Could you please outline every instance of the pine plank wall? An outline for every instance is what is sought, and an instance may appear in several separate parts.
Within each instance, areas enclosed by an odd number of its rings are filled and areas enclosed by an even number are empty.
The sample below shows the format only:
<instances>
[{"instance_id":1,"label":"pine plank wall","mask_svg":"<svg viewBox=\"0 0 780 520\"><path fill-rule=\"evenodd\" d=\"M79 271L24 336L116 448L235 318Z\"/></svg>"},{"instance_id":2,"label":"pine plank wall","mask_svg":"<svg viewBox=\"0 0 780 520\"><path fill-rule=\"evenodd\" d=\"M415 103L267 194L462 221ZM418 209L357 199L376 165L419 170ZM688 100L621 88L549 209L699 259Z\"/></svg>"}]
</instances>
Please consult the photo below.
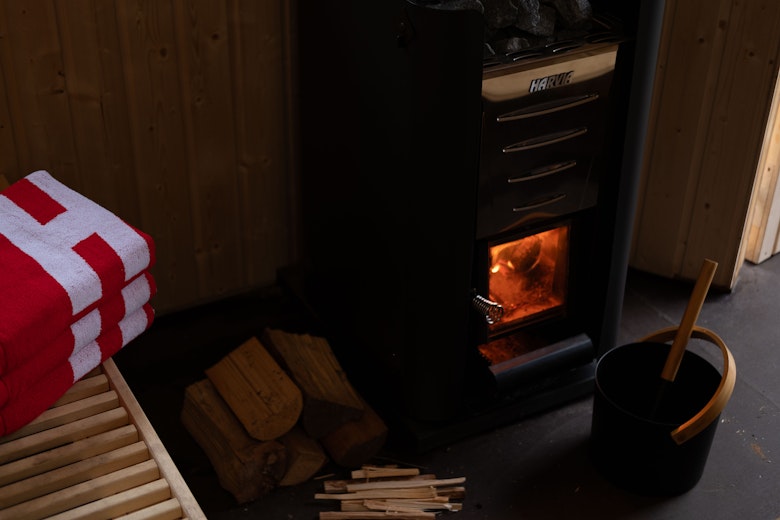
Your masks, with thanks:
<instances>
[{"instance_id":1,"label":"pine plank wall","mask_svg":"<svg viewBox=\"0 0 780 520\"><path fill-rule=\"evenodd\" d=\"M157 265L152 269L160 289L154 305L159 315L275 283L277 269L299 260L295 143L294 0L0 0L0 173L12 182L40 168L151 234L157 245ZM631 260L632 267L670 277L694 278L703 256L721 262L715 284L732 288L744 256L743 238L753 197L754 181L778 70L780 4L769 0L668 1Z\"/></svg>"},{"instance_id":2,"label":"pine plank wall","mask_svg":"<svg viewBox=\"0 0 780 520\"><path fill-rule=\"evenodd\" d=\"M288 264L296 255L295 183L292 132L291 8L287 0L0 0L0 173L12 182L38 169L48 170L52 175L153 236L157 247L157 265L152 269L159 289L154 305L159 315L274 283L277 268Z\"/></svg>"},{"instance_id":3,"label":"pine plank wall","mask_svg":"<svg viewBox=\"0 0 780 520\"><path fill-rule=\"evenodd\" d=\"M780 62L780 2L772 0L666 0L653 101L630 262L633 267L666 277L695 280L704 257L720 263L712 285L725 289L733 289L749 248L747 237L760 244L766 231L771 242L773 233L767 226L771 203L758 205L777 180L777 170L766 171L775 159L767 156L764 164L759 163L768 132L772 132L772 103ZM746 258L754 262L757 255L751 254Z\"/></svg>"}]
</instances>

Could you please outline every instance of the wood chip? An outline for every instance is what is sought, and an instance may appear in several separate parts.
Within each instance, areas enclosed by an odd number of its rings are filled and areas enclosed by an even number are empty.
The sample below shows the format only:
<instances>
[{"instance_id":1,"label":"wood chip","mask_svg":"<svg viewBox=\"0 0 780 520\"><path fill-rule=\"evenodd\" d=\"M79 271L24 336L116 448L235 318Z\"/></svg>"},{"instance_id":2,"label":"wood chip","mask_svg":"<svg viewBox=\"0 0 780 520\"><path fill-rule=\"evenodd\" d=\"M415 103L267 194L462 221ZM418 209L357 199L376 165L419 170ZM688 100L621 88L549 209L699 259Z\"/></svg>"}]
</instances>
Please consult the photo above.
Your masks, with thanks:
<instances>
[{"instance_id":1,"label":"wood chip","mask_svg":"<svg viewBox=\"0 0 780 520\"><path fill-rule=\"evenodd\" d=\"M320 512L319 520L360 520L383 519L391 518L395 520L427 520L436 518L436 513L426 512L401 513L391 512L354 512L332 511Z\"/></svg>"},{"instance_id":2,"label":"wood chip","mask_svg":"<svg viewBox=\"0 0 780 520\"><path fill-rule=\"evenodd\" d=\"M384 481L357 483L347 485L347 492L353 492L374 489L405 489L425 487L450 486L465 483L465 477L456 477L458 478L427 480L414 480L414 479L399 481Z\"/></svg>"},{"instance_id":3,"label":"wood chip","mask_svg":"<svg viewBox=\"0 0 780 520\"><path fill-rule=\"evenodd\" d=\"M365 479L348 479L346 480L329 480L325 482L323 488L326 493L347 493L347 485L361 483L365 482ZM437 479L434 474L422 474L408 477L388 478L380 477L379 480L426 480L428 481Z\"/></svg>"},{"instance_id":4,"label":"wood chip","mask_svg":"<svg viewBox=\"0 0 780 520\"><path fill-rule=\"evenodd\" d=\"M362 505L368 510L391 511L398 512L427 511L460 511L463 505L459 503L449 503L445 496L442 502L441 497L436 497L429 500L388 499L386 500L363 500Z\"/></svg>"},{"instance_id":5,"label":"wood chip","mask_svg":"<svg viewBox=\"0 0 780 520\"><path fill-rule=\"evenodd\" d=\"M324 489L328 492L315 494L315 499L340 500L340 511L320 513L320 520L366 520L376 518L388 518L414 520L432 518L442 512L456 512L462 510L462 503L453 501L465 497L464 477L438 479L433 475L420 475L416 468L406 468L371 466L366 466L351 473L353 477L363 477L346 480L329 480L324 483ZM368 476L382 475L373 481ZM398 475L395 478L387 475Z\"/></svg>"},{"instance_id":6,"label":"wood chip","mask_svg":"<svg viewBox=\"0 0 780 520\"><path fill-rule=\"evenodd\" d=\"M385 489L372 489L349 493L319 493L315 494L315 499L334 500L348 500L363 499L386 498L418 498L423 499L437 497L435 488L431 487L425 488L399 489L395 488Z\"/></svg>"},{"instance_id":7,"label":"wood chip","mask_svg":"<svg viewBox=\"0 0 780 520\"><path fill-rule=\"evenodd\" d=\"M403 468L393 467L371 466L364 466L359 470L352 471L351 475L352 479L366 479L392 477L415 476L420 475L420 470L417 468Z\"/></svg>"}]
</instances>

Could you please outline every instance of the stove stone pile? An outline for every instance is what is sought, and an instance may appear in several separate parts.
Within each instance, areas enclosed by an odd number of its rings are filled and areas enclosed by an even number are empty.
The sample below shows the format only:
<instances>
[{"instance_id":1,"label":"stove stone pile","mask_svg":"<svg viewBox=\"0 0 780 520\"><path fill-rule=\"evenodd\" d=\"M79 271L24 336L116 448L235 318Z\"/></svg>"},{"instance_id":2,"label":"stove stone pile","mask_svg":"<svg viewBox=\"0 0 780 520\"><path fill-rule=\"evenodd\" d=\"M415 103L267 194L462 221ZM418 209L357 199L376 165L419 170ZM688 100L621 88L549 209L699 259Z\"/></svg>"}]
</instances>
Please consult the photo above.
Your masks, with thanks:
<instances>
[{"instance_id":1,"label":"stove stone pile","mask_svg":"<svg viewBox=\"0 0 780 520\"><path fill-rule=\"evenodd\" d=\"M593 10L589 0L482 0L485 22L485 55L504 54L542 46L571 38L579 38L592 31Z\"/></svg>"}]
</instances>

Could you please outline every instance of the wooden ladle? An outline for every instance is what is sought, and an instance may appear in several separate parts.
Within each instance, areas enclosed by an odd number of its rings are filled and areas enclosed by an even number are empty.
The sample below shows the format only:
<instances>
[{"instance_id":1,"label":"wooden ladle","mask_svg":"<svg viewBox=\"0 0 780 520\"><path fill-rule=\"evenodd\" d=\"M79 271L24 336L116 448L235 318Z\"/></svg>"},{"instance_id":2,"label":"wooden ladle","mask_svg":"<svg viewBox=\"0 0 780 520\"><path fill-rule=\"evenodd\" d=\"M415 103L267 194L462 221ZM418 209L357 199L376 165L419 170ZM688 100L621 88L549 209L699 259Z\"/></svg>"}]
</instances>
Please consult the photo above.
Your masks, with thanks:
<instances>
[{"instance_id":1,"label":"wooden ladle","mask_svg":"<svg viewBox=\"0 0 780 520\"><path fill-rule=\"evenodd\" d=\"M687 345L690 339L692 332L701 310L718 264L710 259L705 259L703 263L692 293L668 355L660 377L669 383L674 381Z\"/></svg>"},{"instance_id":2,"label":"wooden ladle","mask_svg":"<svg viewBox=\"0 0 780 520\"><path fill-rule=\"evenodd\" d=\"M675 379L688 343L704 302L718 264L706 258L703 263L692 293L687 305L661 373L661 378L650 413L651 417L656 418L668 393Z\"/></svg>"}]
</instances>

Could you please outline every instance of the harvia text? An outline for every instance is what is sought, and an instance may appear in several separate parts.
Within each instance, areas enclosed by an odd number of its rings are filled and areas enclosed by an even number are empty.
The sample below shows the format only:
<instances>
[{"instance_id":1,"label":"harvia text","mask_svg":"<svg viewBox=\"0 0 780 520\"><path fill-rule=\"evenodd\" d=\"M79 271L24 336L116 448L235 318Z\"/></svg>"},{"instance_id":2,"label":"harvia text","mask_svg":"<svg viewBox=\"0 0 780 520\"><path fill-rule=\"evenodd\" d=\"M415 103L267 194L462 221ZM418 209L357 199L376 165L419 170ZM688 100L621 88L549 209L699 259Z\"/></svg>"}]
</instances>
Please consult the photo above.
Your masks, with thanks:
<instances>
[{"instance_id":1,"label":"harvia text","mask_svg":"<svg viewBox=\"0 0 780 520\"><path fill-rule=\"evenodd\" d=\"M535 79L531 81L529 91L531 93L558 87L566 85L571 83L574 70L562 73L548 76Z\"/></svg>"}]
</instances>

